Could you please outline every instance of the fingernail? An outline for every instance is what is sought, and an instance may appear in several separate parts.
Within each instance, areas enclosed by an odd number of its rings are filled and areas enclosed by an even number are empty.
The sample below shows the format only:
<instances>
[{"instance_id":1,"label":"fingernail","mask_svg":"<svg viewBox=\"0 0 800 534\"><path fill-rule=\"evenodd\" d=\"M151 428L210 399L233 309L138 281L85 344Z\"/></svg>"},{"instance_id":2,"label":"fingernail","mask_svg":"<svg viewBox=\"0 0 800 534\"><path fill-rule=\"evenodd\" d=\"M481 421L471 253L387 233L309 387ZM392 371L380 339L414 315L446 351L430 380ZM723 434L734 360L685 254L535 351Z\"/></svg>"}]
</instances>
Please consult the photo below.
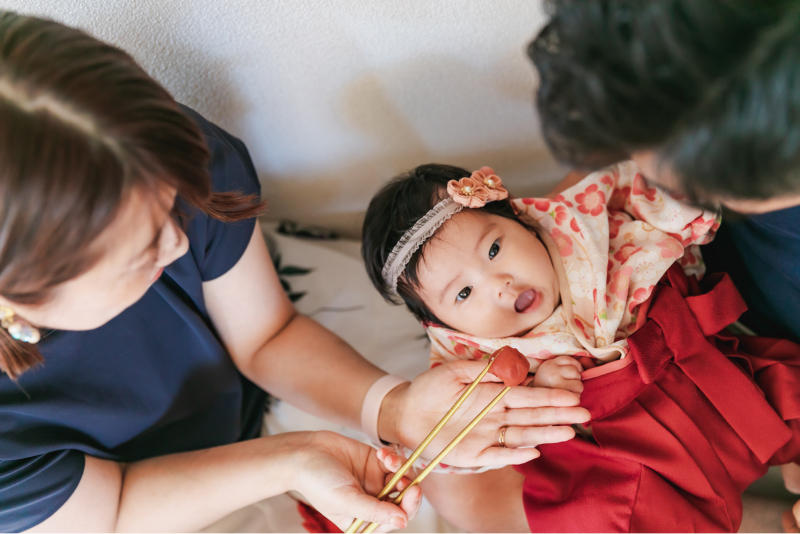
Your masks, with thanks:
<instances>
[{"instance_id":1,"label":"fingernail","mask_svg":"<svg viewBox=\"0 0 800 534\"><path fill-rule=\"evenodd\" d=\"M405 528L406 524L405 518L401 516L394 516L391 521L392 526L393 526L397 528Z\"/></svg>"}]
</instances>

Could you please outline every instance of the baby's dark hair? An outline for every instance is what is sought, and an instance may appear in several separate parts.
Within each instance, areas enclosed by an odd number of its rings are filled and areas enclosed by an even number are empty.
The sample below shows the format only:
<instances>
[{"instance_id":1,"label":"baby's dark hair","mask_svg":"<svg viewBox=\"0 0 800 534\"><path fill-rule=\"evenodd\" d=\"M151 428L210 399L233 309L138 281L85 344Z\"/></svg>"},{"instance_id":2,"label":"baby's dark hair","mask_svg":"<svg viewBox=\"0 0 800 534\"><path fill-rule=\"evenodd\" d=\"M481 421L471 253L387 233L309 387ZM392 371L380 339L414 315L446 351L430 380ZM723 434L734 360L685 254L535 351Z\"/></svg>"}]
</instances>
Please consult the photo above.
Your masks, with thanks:
<instances>
[{"instance_id":1,"label":"baby's dark hair","mask_svg":"<svg viewBox=\"0 0 800 534\"><path fill-rule=\"evenodd\" d=\"M394 302L390 289L382 277L382 270L393 248L407 230L428 213L431 208L446 196L447 183L451 180L457 180L472 175L465 168L442 164L424 164L394 178L375 195L368 206L362 230L362 254L369 277L375 287L387 301ZM413 315L421 321L443 324L425 305L417 293L419 288L418 267L425 248L424 244L410 258L397 283L397 291ZM487 203L483 208L473 208L495 215L518 220L508 199Z\"/></svg>"}]
</instances>

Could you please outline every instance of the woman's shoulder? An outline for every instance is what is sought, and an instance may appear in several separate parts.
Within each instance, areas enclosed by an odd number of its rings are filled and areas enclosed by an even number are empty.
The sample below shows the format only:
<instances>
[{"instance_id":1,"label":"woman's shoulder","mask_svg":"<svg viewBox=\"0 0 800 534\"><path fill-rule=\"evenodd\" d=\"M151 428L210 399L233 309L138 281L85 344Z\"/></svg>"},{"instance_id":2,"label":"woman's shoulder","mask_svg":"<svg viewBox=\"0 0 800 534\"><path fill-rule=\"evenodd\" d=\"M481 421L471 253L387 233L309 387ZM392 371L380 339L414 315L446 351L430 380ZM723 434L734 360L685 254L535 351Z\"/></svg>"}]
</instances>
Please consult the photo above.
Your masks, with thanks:
<instances>
[{"instance_id":1,"label":"woman's shoulder","mask_svg":"<svg viewBox=\"0 0 800 534\"><path fill-rule=\"evenodd\" d=\"M228 271L239 259L250 241L255 223L253 218L230 222L223 222L187 205L181 207L190 215L186 229L190 244L190 252L200 273L202 281L208 281L216 278ZM205 137L210 154L209 171L213 192L232 192L248 195L260 196L261 188L255 169L246 146L242 141L220 127L209 121L197 112L186 106L181 106L184 112L195 121Z\"/></svg>"},{"instance_id":2,"label":"woman's shoulder","mask_svg":"<svg viewBox=\"0 0 800 534\"><path fill-rule=\"evenodd\" d=\"M210 155L209 168L212 184L212 190L216 192L236 191L246 194L254 194L259 195L261 190L257 174L248 150L243 141L207 119L190 107L180 104L181 110L197 124L204 136Z\"/></svg>"}]
</instances>

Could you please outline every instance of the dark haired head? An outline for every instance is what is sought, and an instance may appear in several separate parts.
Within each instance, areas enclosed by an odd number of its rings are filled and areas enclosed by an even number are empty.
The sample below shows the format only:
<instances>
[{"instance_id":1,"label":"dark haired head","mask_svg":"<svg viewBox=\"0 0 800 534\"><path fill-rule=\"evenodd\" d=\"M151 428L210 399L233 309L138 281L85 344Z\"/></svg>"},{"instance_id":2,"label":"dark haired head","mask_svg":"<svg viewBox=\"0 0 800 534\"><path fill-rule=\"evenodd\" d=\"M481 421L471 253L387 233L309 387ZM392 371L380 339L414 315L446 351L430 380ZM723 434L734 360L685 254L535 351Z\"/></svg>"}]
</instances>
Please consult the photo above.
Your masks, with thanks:
<instances>
[{"instance_id":1,"label":"dark haired head","mask_svg":"<svg viewBox=\"0 0 800 534\"><path fill-rule=\"evenodd\" d=\"M0 295L13 304L46 305L59 285L88 271L98 260L102 251L92 244L109 225L134 190L153 196L166 185L175 188L183 201L215 218L235 221L261 212L259 199L232 192L212 192L208 168L209 153L201 130L162 86L152 79L129 55L82 32L53 21L0 11L0 200ZM0 370L14 378L43 360L35 345L19 342L0 327Z\"/></svg>"},{"instance_id":2,"label":"dark haired head","mask_svg":"<svg viewBox=\"0 0 800 534\"><path fill-rule=\"evenodd\" d=\"M636 151L655 150L663 162L676 171L684 190L696 198L712 196L758 199L797 191L800 185L800 17L799 3L787 1L761 2L754 0L553 0L548 4L553 17L527 49L541 77L537 100L544 136L556 156L562 161L585 168L594 168L628 157Z\"/></svg>"},{"instance_id":3,"label":"dark haired head","mask_svg":"<svg viewBox=\"0 0 800 534\"><path fill-rule=\"evenodd\" d=\"M382 270L391 251L400 238L437 203L446 196L447 182L470 176L471 172L459 167L440 164L425 164L396 177L374 196L367 209L362 231L362 254L368 275L374 286L386 300L393 302L389 289L383 279ZM426 245L423 245L410 259L398 281L397 291L411 312L421 321L443 323L425 305L417 293L419 281L418 268ZM480 211L516 220L514 212L508 199L487 203Z\"/></svg>"}]
</instances>

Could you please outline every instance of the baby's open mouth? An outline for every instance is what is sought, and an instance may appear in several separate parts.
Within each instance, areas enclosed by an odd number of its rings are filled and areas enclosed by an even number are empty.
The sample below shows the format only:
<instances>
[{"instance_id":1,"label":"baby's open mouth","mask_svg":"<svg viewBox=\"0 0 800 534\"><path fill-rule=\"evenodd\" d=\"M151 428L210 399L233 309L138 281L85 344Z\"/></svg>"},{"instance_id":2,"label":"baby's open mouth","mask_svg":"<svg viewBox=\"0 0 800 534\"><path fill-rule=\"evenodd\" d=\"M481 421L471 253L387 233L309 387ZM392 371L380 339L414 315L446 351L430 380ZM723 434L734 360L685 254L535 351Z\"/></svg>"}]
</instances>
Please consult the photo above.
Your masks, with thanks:
<instances>
[{"instance_id":1,"label":"baby's open mouth","mask_svg":"<svg viewBox=\"0 0 800 534\"><path fill-rule=\"evenodd\" d=\"M538 301L538 293L533 289L528 289L520 294L517 298L514 305L516 312L521 313L528 311L536 306L534 306Z\"/></svg>"}]
</instances>

